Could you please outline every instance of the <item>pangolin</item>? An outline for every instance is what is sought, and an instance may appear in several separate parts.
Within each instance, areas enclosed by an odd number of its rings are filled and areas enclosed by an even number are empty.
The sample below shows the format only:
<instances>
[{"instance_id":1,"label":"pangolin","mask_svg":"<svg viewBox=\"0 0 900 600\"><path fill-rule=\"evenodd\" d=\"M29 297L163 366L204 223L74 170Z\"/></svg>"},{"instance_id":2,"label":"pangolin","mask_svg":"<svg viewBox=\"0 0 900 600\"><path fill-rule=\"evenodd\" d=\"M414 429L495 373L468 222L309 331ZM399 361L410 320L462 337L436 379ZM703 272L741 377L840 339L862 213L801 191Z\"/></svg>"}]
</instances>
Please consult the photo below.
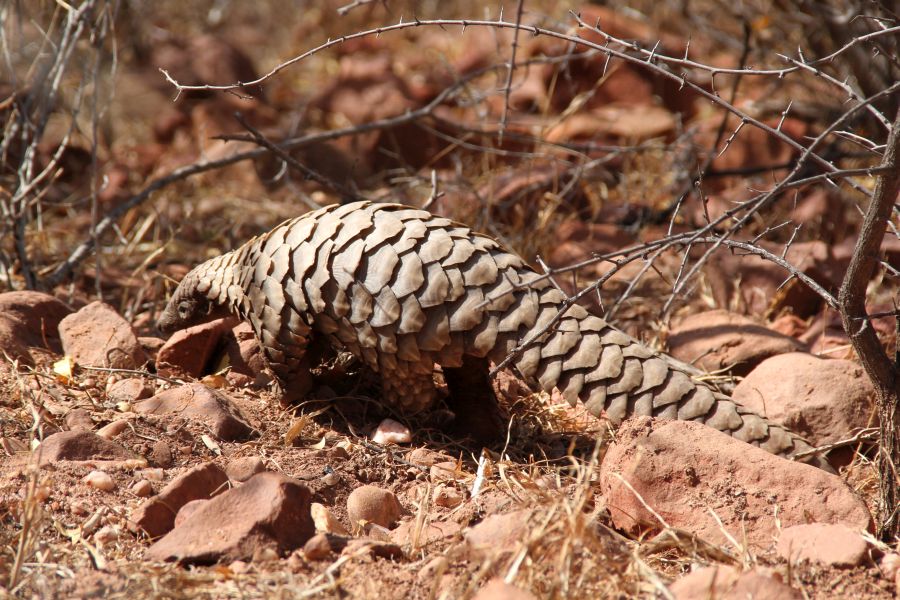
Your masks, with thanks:
<instances>
[{"instance_id":1,"label":"pangolin","mask_svg":"<svg viewBox=\"0 0 900 600\"><path fill-rule=\"evenodd\" d=\"M578 304L568 305L564 293L492 238L453 221L409 206L364 201L325 207L287 221L236 249L198 265L182 279L158 321L159 329L168 332L232 312L249 321L283 390L303 395L310 385L306 352L313 339L322 339L361 358L382 380L383 400L408 413L426 409L435 401L434 364L442 365L451 394L471 394L473 390L454 390L452 383L464 375L488 386L488 360L497 363L515 352L511 365L526 382L547 391L557 388L571 405L580 399L592 414L604 413L614 425L633 414L696 421L776 454L787 456L811 449L802 439L692 378L679 364L639 343ZM825 460L810 454L804 460L825 467Z\"/></svg>"}]
</instances>

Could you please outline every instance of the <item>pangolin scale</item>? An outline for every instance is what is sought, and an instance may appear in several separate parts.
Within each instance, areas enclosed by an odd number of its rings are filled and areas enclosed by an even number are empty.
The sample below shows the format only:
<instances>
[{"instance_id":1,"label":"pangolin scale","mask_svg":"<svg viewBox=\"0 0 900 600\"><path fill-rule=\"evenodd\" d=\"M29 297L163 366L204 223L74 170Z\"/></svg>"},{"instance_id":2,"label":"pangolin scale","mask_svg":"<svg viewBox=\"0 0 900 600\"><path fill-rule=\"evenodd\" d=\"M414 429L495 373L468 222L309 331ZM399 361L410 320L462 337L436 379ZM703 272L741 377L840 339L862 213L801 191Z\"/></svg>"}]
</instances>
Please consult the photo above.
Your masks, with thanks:
<instances>
[{"instance_id":1,"label":"pangolin scale","mask_svg":"<svg viewBox=\"0 0 900 600\"><path fill-rule=\"evenodd\" d=\"M383 400L409 413L427 408L435 399L434 364L446 371L474 364L486 370L489 360L498 363L519 348L511 364L526 382L550 392L555 386L572 405L580 398L592 414L604 413L615 424L634 414L697 421L776 454L789 456L811 448L802 439L695 380L670 359L647 348L577 304L565 308L565 294L490 237L423 210L396 204L360 202L329 206L285 222L235 250L198 265L183 278L158 322L161 330L169 331L231 312L251 322L272 369L285 390L305 394L309 384L305 354L312 338L324 336L333 346L355 354L382 376ZM810 455L804 460L826 467L824 459Z\"/></svg>"}]
</instances>

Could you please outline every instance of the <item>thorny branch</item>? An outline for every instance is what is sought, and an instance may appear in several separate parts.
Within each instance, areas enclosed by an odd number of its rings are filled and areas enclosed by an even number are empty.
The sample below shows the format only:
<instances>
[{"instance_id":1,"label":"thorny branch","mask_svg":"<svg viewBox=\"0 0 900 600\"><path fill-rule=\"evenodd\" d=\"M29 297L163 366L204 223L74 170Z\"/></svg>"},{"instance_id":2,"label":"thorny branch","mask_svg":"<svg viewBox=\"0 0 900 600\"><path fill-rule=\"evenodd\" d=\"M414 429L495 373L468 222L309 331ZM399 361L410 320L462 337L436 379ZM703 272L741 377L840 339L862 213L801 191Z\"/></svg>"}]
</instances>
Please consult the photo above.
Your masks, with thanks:
<instances>
[{"instance_id":1,"label":"thorny branch","mask_svg":"<svg viewBox=\"0 0 900 600\"><path fill-rule=\"evenodd\" d=\"M884 535L895 538L900 534L900 498L897 493L900 488L900 415L897 410L900 399L900 379L898 373L899 366L887 356L869 320L865 305L868 283L878 263L879 250L895 203L900 192L900 110L887 141L882 166L886 169L878 178L873 197L866 212L854 252L839 293L839 305L844 328L863 366L876 388L880 418L880 444L878 458L881 499L878 530Z\"/></svg>"}]
</instances>

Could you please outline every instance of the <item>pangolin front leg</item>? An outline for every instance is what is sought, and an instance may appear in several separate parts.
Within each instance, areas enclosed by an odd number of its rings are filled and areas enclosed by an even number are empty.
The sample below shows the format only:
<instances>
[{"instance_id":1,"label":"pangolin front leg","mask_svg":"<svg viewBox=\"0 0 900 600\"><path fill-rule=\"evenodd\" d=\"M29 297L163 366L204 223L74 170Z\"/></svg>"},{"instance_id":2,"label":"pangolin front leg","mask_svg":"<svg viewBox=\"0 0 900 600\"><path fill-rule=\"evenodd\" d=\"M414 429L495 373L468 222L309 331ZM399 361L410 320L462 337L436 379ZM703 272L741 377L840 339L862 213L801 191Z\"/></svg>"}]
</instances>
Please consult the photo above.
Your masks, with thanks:
<instances>
[{"instance_id":1,"label":"pangolin front leg","mask_svg":"<svg viewBox=\"0 0 900 600\"><path fill-rule=\"evenodd\" d=\"M286 222L229 253L203 263L190 272L179 285L160 319L160 329L180 328L222 312L233 312L250 321L280 381L287 390L305 391L304 360L311 334L359 357L384 379L384 400L409 413L427 409L436 399L431 378L435 363L443 367L459 414L476 419L485 414L494 397L485 395L483 381L470 381L489 359L495 363L514 353L511 365L531 386L548 391L557 388L571 404L581 400L594 415L604 413L614 424L633 414L697 421L779 455L790 456L810 448L804 440L697 381L671 359L647 348L578 305L566 306L566 295L491 238L425 211L400 205L359 202L326 207ZM824 459L810 456L803 460L825 467ZM465 395L474 393L473 400L465 405Z\"/></svg>"}]
</instances>

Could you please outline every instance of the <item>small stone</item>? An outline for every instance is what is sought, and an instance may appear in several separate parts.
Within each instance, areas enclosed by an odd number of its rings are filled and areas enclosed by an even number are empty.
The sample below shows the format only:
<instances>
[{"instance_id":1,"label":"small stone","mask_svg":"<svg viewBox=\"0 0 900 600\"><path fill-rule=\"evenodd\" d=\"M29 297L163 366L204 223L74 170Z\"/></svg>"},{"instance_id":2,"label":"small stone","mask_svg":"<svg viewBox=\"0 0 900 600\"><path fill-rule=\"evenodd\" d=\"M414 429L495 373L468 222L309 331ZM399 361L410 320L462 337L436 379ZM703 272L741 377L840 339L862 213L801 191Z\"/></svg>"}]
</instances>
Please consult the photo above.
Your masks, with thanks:
<instances>
[{"instance_id":1,"label":"small stone","mask_svg":"<svg viewBox=\"0 0 900 600\"><path fill-rule=\"evenodd\" d=\"M68 412L65 416L65 424L70 431L91 431L94 426L90 412L84 409L77 408Z\"/></svg>"},{"instance_id":2,"label":"small stone","mask_svg":"<svg viewBox=\"0 0 900 600\"><path fill-rule=\"evenodd\" d=\"M165 472L163 468L147 468L136 472L136 476L137 475L146 479L150 481L162 482L165 478Z\"/></svg>"},{"instance_id":3,"label":"small stone","mask_svg":"<svg viewBox=\"0 0 900 600\"><path fill-rule=\"evenodd\" d=\"M145 480L140 480L133 485L131 489L132 493L139 497L150 497L153 493L153 489L152 485L149 481Z\"/></svg>"},{"instance_id":4,"label":"small stone","mask_svg":"<svg viewBox=\"0 0 900 600\"><path fill-rule=\"evenodd\" d=\"M350 540L342 551L342 555L346 556L351 555L359 555L365 553L377 557L389 559L395 559L403 557L403 551L399 546L390 542L383 542L364 538Z\"/></svg>"},{"instance_id":5,"label":"small stone","mask_svg":"<svg viewBox=\"0 0 900 600\"><path fill-rule=\"evenodd\" d=\"M329 557L332 553L332 549L327 536L325 533L318 533L309 539L303 546L303 555L309 560L321 560Z\"/></svg>"},{"instance_id":6,"label":"small stone","mask_svg":"<svg viewBox=\"0 0 900 600\"><path fill-rule=\"evenodd\" d=\"M736 375L745 375L765 359L776 355L805 349L803 344L792 338L778 333L747 317L723 310L715 310L689 316L672 328L668 341L670 353L675 358L711 372L727 371Z\"/></svg>"},{"instance_id":7,"label":"small stone","mask_svg":"<svg viewBox=\"0 0 900 600\"><path fill-rule=\"evenodd\" d=\"M98 530L93 534L93 539L101 545L105 545L118 541L120 534L119 528L113 525L106 525Z\"/></svg>"},{"instance_id":8,"label":"small stone","mask_svg":"<svg viewBox=\"0 0 900 600\"><path fill-rule=\"evenodd\" d=\"M599 487L605 499L615 526L628 532L658 531L662 527L655 514L662 514L669 526L684 530L716 545L728 544L729 537L742 540L751 550L764 551L771 547L779 529L807 523L811 520L822 523L842 524L853 529L864 530L870 526L871 518L865 503L840 477L806 464L790 461L749 445L700 423L639 417L625 420L600 465Z\"/></svg>"},{"instance_id":9,"label":"small stone","mask_svg":"<svg viewBox=\"0 0 900 600\"><path fill-rule=\"evenodd\" d=\"M527 509L520 509L509 513L490 515L480 522L467 530L464 535L471 556L476 559L512 552L517 549L518 545L526 539L532 512Z\"/></svg>"},{"instance_id":10,"label":"small stone","mask_svg":"<svg viewBox=\"0 0 900 600\"><path fill-rule=\"evenodd\" d=\"M158 373L166 377L180 377L189 376L195 378L201 378L205 373L205 369L217 348L224 333L230 330L234 323L234 318L230 317L211 321L177 331L166 341L156 354L156 365Z\"/></svg>"},{"instance_id":11,"label":"small stone","mask_svg":"<svg viewBox=\"0 0 900 600\"><path fill-rule=\"evenodd\" d=\"M38 464L42 466L64 460L78 461L95 460L118 460L123 461L135 458L133 454L120 445L105 439L93 433L84 431L58 432L45 438L34 451L38 458Z\"/></svg>"},{"instance_id":12,"label":"small stone","mask_svg":"<svg viewBox=\"0 0 900 600\"><path fill-rule=\"evenodd\" d=\"M438 506L452 509L459 505L464 501L461 493L456 488L448 486L441 485L436 488L434 495L434 503Z\"/></svg>"},{"instance_id":13,"label":"small stone","mask_svg":"<svg viewBox=\"0 0 900 600\"><path fill-rule=\"evenodd\" d=\"M108 473L96 470L87 474L83 479L86 484L99 490L109 492L113 491L116 487L115 481L112 478Z\"/></svg>"},{"instance_id":14,"label":"small stone","mask_svg":"<svg viewBox=\"0 0 900 600\"><path fill-rule=\"evenodd\" d=\"M138 401L152 396L152 390L143 379L136 377L119 380L110 385L107 391L107 398L114 403L125 403L132 404Z\"/></svg>"},{"instance_id":15,"label":"small stone","mask_svg":"<svg viewBox=\"0 0 900 600\"><path fill-rule=\"evenodd\" d=\"M119 419L106 425L97 431L97 435L105 439L110 440L122 433L128 426L130 419Z\"/></svg>"},{"instance_id":16,"label":"small stone","mask_svg":"<svg viewBox=\"0 0 900 600\"><path fill-rule=\"evenodd\" d=\"M526 590L505 582L499 578L495 578L490 580L487 584L472 597L472 600L537 600L535 596Z\"/></svg>"},{"instance_id":17,"label":"small stone","mask_svg":"<svg viewBox=\"0 0 900 600\"><path fill-rule=\"evenodd\" d=\"M336 445L328 450L328 456L334 460L346 460L350 458L350 455L348 451L344 446Z\"/></svg>"},{"instance_id":18,"label":"small stone","mask_svg":"<svg viewBox=\"0 0 900 600\"><path fill-rule=\"evenodd\" d=\"M130 324L126 321L110 306L97 300L63 319L58 326L64 352L74 360L77 365L129 369L136 369L142 366L147 359Z\"/></svg>"},{"instance_id":19,"label":"small stone","mask_svg":"<svg viewBox=\"0 0 900 600\"><path fill-rule=\"evenodd\" d=\"M760 364L736 386L732 396L735 401L802 436L815 446L824 445L848 438L853 431L878 421L874 411L875 390L861 365L848 360L819 358L805 353L788 353L769 358Z\"/></svg>"},{"instance_id":20,"label":"small stone","mask_svg":"<svg viewBox=\"0 0 900 600\"><path fill-rule=\"evenodd\" d=\"M404 444L412 442L411 431L403 424L391 419L384 419L377 427L372 437L373 442L380 444Z\"/></svg>"},{"instance_id":21,"label":"small stone","mask_svg":"<svg viewBox=\"0 0 900 600\"><path fill-rule=\"evenodd\" d=\"M310 514L311 491L299 481L277 473L265 472L256 475L242 485L217 496L204 505L189 519L155 543L146 552L146 560L177 561L184 564L209 564L222 560L246 560L259 555L262 549L269 548L277 554L285 554L303 545L314 533L314 527Z\"/></svg>"},{"instance_id":22,"label":"small stone","mask_svg":"<svg viewBox=\"0 0 900 600\"><path fill-rule=\"evenodd\" d=\"M76 500L70 504L70 510L73 515L82 517L91 514L91 507L86 501L82 500Z\"/></svg>"},{"instance_id":23,"label":"small stone","mask_svg":"<svg viewBox=\"0 0 900 600\"><path fill-rule=\"evenodd\" d=\"M60 321L72 312L71 308L49 294L31 291L0 292L0 346L11 360L19 359L23 364L33 365L35 361L28 350L33 347L48 348L59 354L62 349L57 332Z\"/></svg>"},{"instance_id":24,"label":"small stone","mask_svg":"<svg viewBox=\"0 0 900 600\"><path fill-rule=\"evenodd\" d=\"M170 389L134 404L134 411L143 414L166 415L174 414L201 422L209 426L212 434L222 441L236 441L245 439L251 435L252 429L238 409L227 396L200 383L193 383Z\"/></svg>"},{"instance_id":25,"label":"small stone","mask_svg":"<svg viewBox=\"0 0 900 600\"><path fill-rule=\"evenodd\" d=\"M310 508L313 521L317 532L330 533L349 536L350 533L344 526L331 512L327 507L320 503L312 503Z\"/></svg>"},{"instance_id":26,"label":"small stone","mask_svg":"<svg viewBox=\"0 0 900 600\"><path fill-rule=\"evenodd\" d=\"M680 578L669 587L676 600L708 600L712 598L723 599L742 599L749 598L771 600L799 600L802 596L783 582L759 569L741 573L734 568L722 565L716 565L698 569Z\"/></svg>"},{"instance_id":27,"label":"small stone","mask_svg":"<svg viewBox=\"0 0 900 600\"><path fill-rule=\"evenodd\" d=\"M266 470L264 462L257 456L252 456L233 459L226 467L226 473L230 480L237 482L243 482L249 479L253 476Z\"/></svg>"},{"instance_id":28,"label":"small stone","mask_svg":"<svg viewBox=\"0 0 900 600\"><path fill-rule=\"evenodd\" d=\"M172 452L168 444L163 440L158 440L153 444L148 458L151 463L162 468L168 468L172 466L174 460Z\"/></svg>"},{"instance_id":29,"label":"small stone","mask_svg":"<svg viewBox=\"0 0 900 600\"><path fill-rule=\"evenodd\" d=\"M129 528L136 532L142 531L152 538L159 537L173 528L176 515L182 506L193 500L208 499L214 495L219 494L227 489L228 479L224 471L214 463L205 463L189 470L173 480L156 496L147 500L132 513Z\"/></svg>"},{"instance_id":30,"label":"small stone","mask_svg":"<svg viewBox=\"0 0 900 600\"><path fill-rule=\"evenodd\" d=\"M430 467L438 463L447 462L448 458L446 455L435 452L426 448L415 448L404 457L408 462L425 467Z\"/></svg>"},{"instance_id":31,"label":"small stone","mask_svg":"<svg viewBox=\"0 0 900 600\"><path fill-rule=\"evenodd\" d=\"M794 525L783 530L777 544L777 551L782 557L791 562L797 562L806 560L836 567L854 567L862 564L869 559L868 544L859 533L845 526L820 523Z\"/></svg>"},{"instance_id":32,"label":"small stone","mask_svg":"<svg viewBox=\"0 0 900 600\"><path fill-rule=\"evenodd\" d=\"M456 536L460 533L463 526L456 522L435 520L427 521L420 526L415 518L401 522L391 533L391 540L402 546L408 545L417 548L442 540Z\"/></svg>"},{"instance_id":33,"label":"small stone","mask_svg":"<svg viewBox=\"0 0 900 600\"><path fill-rule=\"evenodd\" d=\"M390 491L371 485L365 485L353 490L347 500L347 509L349 517L355 528L362 521L375 523L384 527L389 527L400 518L402 509L397 497Z\"/></svg>"}]
</instances>

